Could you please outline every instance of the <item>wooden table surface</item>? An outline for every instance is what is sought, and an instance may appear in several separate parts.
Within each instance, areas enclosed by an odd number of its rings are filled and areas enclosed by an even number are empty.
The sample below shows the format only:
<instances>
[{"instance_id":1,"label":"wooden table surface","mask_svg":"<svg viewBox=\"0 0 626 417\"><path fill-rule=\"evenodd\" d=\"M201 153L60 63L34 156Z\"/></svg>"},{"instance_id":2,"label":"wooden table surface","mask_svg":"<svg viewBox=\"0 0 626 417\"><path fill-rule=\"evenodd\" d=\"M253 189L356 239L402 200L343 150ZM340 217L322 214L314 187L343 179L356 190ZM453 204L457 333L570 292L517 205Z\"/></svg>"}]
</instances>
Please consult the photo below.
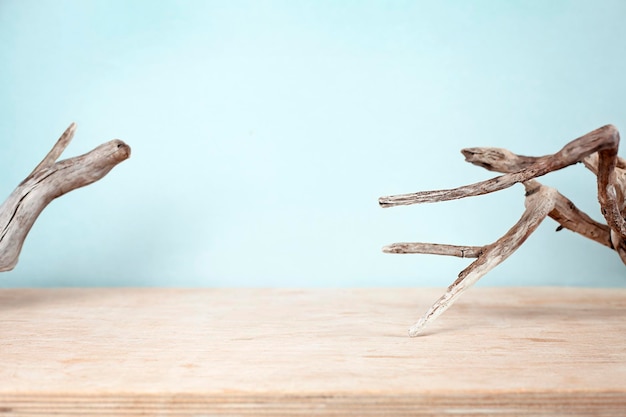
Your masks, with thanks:
<instances>
[{"instance_id":1,"label":"wooden table surface","mask_svg":"<svg viewBox=\"0 0 626 417\"><path fill-rule=\"evenodd\" d=\"M70 415L172 415L181 416L386 415L626 415L626 289L521 288L472 288L419 338L408 338L407 329L444 290L440 289L330 289L326 290L262 289L8 289L0 290L0 416Z\"/></svg>"}]
</instances>

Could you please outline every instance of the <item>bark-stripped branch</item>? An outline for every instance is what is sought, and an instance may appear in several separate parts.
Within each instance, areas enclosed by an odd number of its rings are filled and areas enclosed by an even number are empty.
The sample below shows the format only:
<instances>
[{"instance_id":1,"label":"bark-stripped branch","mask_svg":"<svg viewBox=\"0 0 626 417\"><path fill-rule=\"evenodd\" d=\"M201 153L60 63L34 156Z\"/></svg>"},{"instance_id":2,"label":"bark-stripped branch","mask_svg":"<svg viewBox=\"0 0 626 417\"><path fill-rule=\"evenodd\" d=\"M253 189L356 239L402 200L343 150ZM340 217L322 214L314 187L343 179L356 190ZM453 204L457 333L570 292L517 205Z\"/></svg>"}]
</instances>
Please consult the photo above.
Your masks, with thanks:
<instances>
[{"instance_id":1,"label":"bark-stripped branch","mask_svg":"<svg viewBox=\"0 0 626 417\"><path fill-rule=\"evenodd\" d=\"M389 253L421 253L478 258L473 263L460 273L458 278L410 331L411 337L416 335L454 302L461 293L515 251L536 228L545 217L549 216L560 224L556 231L566 228L616 251L626 265L626 161L618 157L619 133L613 125L607 125L591 132L569 143L555 154L538 157L522 156L501 148L469 148L461 151L468 162L503 175L481 182L452 189L420 192L379 198L379 204L383 207L445 201L489 193L507 188L517 183L522 183L526 189L526 210L519 221L498 241L482 247L446 245L427 243L397 243L383 247L383 251ZM607 225L599 223L577 208L571 201L554 189L542 185L535 178L582 161L597 177L598 197Z\"/></svg>"},{"instance_id":2,"label":"bark-stripped branch","mask_svg":"<svg viewBox=\"0 0 626 417\"><path fill-rule=\"evenodd\" d=\"M478 258L485 248L481 246L466 246L442 244L413 242L409 243L403 242L405 243L396 243L383 247L383 252L387 253L406 254L430 254L450 256L465 258Z\"/></svg>"},{"instance_id":3,"label":"bark-stripped branch","mask_svg":"<svg viewBox=\"0 0 626 417\"><path fill-rule=\"evenodd\" d=\"M86 154L56 162L73 137L76 126L73 122L59 139L51 150L30 174L17 187L0 207L0 272L12 270L17 263L20 252L25 239L35 221L44 208L54 199L73 190L90 184L102 178L115 166L130 156L130 147L120 140L115 140L102 144Z\"/></svg>"}]
</instances>

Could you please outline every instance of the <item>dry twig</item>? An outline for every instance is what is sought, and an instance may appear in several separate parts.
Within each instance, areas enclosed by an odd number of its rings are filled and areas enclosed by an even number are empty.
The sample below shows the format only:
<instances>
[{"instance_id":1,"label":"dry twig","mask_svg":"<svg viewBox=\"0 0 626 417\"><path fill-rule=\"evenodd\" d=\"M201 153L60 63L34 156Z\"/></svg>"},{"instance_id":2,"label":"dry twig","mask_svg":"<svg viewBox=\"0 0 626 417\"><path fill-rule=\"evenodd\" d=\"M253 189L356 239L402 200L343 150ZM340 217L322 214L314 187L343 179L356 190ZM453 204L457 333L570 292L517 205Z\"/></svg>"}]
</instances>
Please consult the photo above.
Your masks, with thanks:
<instances>
[{"instance_id":1,"label":"dry twig","mask_svg":"<svg viewBox=\"0 0 626 417\"><path fill-rule=\"evenodd\" d=\"M83 155L56 162L71 140L77 127L73 122L66 130L43 160L37 166L30 175L23 180L0 207L0 272L11 270L15 267L25 239L35 221L44 208L54 199L61 196L70 191L90 184L102 178L115 166L130 156L130 147L120 140L113 140L103 144Z\"/></svg>"},{"instance_id":2,"label":"dry twig","mask_svg":"<svg viewBox=\"0 0 626 417\"><path fill-rule=\"evenodd\" d=\"M470 148L461 150L467 161L503 175L481 182L452 189L420 192L379 198L379 204L383 207L445 201L490 193L507 188L521 182L526 188L526 209L519 221L504 235L494 243L483 246L461 246L426 243L397 243L384 247L383 251L389 253L421 253L478 258L461 272L456 280L445 293L409 331L410 336L416 336L431 322L448 308L461 294L489 271L502 262L516 250L548 215L560 224L559 228L569 229L616 251L626 265L626 161L618 157L619 132L613 125L606 125L572 141L555 154L539 157L520 156L504 149L494 148ZM596 222L555 189L540 184L535 178L579 162L583 164L597 176L598 198L607 225Z\"/></svg>"}]
</instances>

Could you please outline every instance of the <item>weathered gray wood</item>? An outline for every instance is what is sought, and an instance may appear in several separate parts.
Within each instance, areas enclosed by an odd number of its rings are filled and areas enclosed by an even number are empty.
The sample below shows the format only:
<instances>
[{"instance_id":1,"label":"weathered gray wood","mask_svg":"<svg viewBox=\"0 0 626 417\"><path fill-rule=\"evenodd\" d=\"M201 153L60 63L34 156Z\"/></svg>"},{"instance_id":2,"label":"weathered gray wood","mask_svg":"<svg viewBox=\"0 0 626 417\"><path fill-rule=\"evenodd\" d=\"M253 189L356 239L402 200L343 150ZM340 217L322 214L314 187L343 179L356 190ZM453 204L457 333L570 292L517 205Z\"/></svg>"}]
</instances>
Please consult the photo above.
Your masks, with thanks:
<instances>
[{"instance_id":1,"label":"weathered gray wood","mask_svg":"<svg viewBox=\"0 0 626 417\"><path fill-rule=\"evenodd\" d=\"M432 254L450 256L454 256L464 258L477 258L485 248L482 246L469 246L453 245L429 243L415 242L402 242L400 243L396 243L383 247L383 252L388 253L402 253L406 254L410 253L415 254Z\"/></svg>"},{"instance_id":2,"label":"weathered gray wood","mask_svg":"<svg viewBox=\"0 0 626 417\"><path fill-rule=\"evenodd\" d=\"M115 166L130 156L130 147L120 140L113 140L103 144L83 155L56 162L73 137L76 126L73 122L56 143L50 151L27 178L21 182L0 207L0 272L13 269L17 263L25 239L35 221L44 208L54 199L63 195L75 189L88 185L102 178Z\"/></svg>"},{"instance_id":3,"label":"weathered gray wood","mask_svg":"<svg viewBox=\"0 0 626 417\"><path fill-rule=\"evenodd\" d=\"M520 246L547 215L561 224L557 230L565 228L582 235L616 251L626 265L626 161L618 157L619 132L613 125L606 125L572 141L555 154L538 157L522 156L500 148L469 148L462 150L467 162L505 174L488 180L452 189L428 191L379 198L381 207L445 201L489 193L507 188L521 182L526 188L526 210L518 223L496 242L482 247L445 245L429 243L397 243L383 247L383 251L389 253L424 253L479 258L459 274L458 278L409 332L414 335L452 304L458 296L487 272L501 262ZM568 199L557 191L539 183L535 178L579 162L584 163L597 177L598 197L607 225L597 222L580 210Z\"/></svg>"}]
</instances>

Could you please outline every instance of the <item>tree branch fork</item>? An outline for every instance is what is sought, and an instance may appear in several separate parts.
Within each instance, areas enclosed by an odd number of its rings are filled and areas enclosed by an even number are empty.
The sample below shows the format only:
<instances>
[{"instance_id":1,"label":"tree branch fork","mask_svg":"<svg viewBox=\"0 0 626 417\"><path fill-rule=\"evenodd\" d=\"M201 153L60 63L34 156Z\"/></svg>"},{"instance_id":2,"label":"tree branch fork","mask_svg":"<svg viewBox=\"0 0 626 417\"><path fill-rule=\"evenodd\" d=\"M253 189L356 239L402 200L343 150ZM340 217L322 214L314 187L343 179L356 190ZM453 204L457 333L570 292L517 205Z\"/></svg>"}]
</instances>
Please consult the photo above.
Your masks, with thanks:
<instances>
[{"instance_id":1,"label":"tree branch fork","mask_svg":"<svg viewBox=\"0 0 626 417\"><path fill-rule=\"evenodd\" d=\"M104 143L85 154L63 160L57 161L74 136L76 124L72 123L65 131L45 157L35 168L17 187L9 196L0 207L0 272L12 270L17 263L24 241L38 216L51 201L71 191L91 184L101 179L117 165L130 157L130 147L122 141L117 139Z\"/></svg>"}]
</instances>

